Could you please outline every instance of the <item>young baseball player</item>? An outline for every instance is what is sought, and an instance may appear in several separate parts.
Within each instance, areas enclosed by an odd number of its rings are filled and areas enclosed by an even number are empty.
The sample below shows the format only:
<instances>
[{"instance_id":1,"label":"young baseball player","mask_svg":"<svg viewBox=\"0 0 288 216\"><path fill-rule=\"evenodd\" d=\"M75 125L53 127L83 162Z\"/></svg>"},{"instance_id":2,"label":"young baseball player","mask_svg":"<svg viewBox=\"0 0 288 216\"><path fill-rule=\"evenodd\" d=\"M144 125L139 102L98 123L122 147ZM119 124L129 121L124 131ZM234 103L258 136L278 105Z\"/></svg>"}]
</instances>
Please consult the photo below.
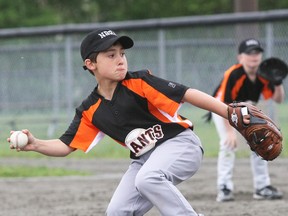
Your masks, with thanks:
<instances>
[{"instance_id":1,"label":"young baseball player","mask_svg":"<svg viewBox=\"0 0 288 216\"><path fill-rule=\"evenodd\" d=\"M47 140L38 139L28 130L23 130L29 137L28 145L22 148L15 149L19 151L34 151L49 156L65 156L78 149L88 152L103 138L104 134L110 136L119 144L130 150L131 163L118 186L111 200L106 212L107 215L143 215L155 206L163 216L194 216L198 215L185 198L175 186L191 177L198 171L202 160L203 152L200 140L192 130L193 126L191 121L181 116L177 113L183 103L186 102L203 109L211 111L227 119L227 105L211 96L202 92L171 81L164 80L155 76L148 70L143 70L132 72L128 71L127 61L125 51L133 46L133 40L127 36L117 36L114 31L107 29L97 29L86 36L83 40L81 46L81 54L85 68L94 76L97 84L95 88L76 110L75 116L67 130L59 139ZM10 149L15 148L11 144Z\"/></svg>"},{"instance_id":2,"label":"young baseball player","mask_svg":"<svg viewBox=\"0 0 288 216\"><path fill-rule=\"evenodd\" d=\"M258 40L252 38L244 40L240 43L239 48L238 63L229 68L224 74L223 78L213 95L217 99L227 104L236 101L248 101L255 105L258 101L261 95L265 99L272 99L278 103L281 103L284 99L284 89L282 83L270 83L257 75L257 71L262 60L262 53L264 50ZM220 148L218 158L218 165L217 169L218 173L217 183L218 193L216 200L220 202L226 201L230 201L234 199L233 192L233 184L232 180L235 157L235 153L237 146L237 142L236 131L229 125L228 121L216 114L212 114L213 118L220 140ZM251 160L254 187L255 191L253 195L254 199L282 199L282 193L270 184L267 161L263 160L252 151Z\"/></svg>"}]
</instances>

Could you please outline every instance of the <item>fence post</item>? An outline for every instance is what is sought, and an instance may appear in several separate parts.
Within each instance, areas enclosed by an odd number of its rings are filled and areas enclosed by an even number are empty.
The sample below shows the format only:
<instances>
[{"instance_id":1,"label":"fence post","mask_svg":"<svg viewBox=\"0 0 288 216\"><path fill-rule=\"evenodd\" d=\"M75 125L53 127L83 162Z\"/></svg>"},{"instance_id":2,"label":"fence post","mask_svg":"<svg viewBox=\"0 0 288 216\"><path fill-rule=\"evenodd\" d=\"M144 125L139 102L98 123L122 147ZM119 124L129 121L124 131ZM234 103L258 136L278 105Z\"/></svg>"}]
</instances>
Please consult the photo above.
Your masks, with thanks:
<instances>
[{"instance_id":1,"label":"fence post","mask_svg":"<svg viewBox=\"0 0 288 216\"><path fill-rule=\"evenodd\" d=\"M65 91L67 107L67 120L72 118L71 117L73 112L73 78L72 59L72 41L71 36L67 36L66 38L65 45L65 74L66 80Z\"/></svg>"},{"instance_id":2,"label":"fence post","mask_svg":"<svg viewBox=\"0 0 288 216\"><path fill-rule=\"evenodd\" d=\"M60 102L59 75L59 52L55 50L56 51L52 51L52 83L53 87L52 91L52 117L50 121L50 123L47 130L47 136L49 137L53 137L57 128L59 121Z\"/></svg>"},{"instance_id":3,"label":"fence post","mask_svg":"<svg viewBox=\"0 0 288 216\"><path fill-rule=\"evenodd\" d=\"M158 41L159 59L159 75L160 77L165 79L166 77L166 55L165 38L165 31L162 29L161 28L158 32Z\"/></svg>"}]
</instances>

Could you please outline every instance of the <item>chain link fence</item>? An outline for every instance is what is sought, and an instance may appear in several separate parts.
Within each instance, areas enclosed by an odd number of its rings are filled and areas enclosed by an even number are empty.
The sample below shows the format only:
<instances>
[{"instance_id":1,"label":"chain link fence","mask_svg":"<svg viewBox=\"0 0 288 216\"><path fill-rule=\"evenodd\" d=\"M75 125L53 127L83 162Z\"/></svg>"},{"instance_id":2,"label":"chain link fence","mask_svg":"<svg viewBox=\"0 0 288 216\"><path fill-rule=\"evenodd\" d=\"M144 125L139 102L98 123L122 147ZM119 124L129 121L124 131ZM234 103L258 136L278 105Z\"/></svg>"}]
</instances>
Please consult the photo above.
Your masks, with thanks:
<instances>
[{"instance_id":1,"label":"chain link fence","mask_svg":"<svg viewBox=\"0 0 288 216\"><path fill-rule=\"evenodd\" d=\"M288 10L279 10L281 11L259 12L210 16L189 17L108 23L58 26L32 28L4 29L0 30L0 115L4 124L11 125L11 130L25 116L30 115L29 122L39 124L50 125L47 130L49 136L55 133L57 122L68 121L73 117L74 109L92 90L96 85L95 80L88 72L83 70L79 48L82 38L90 31L98 27L107 26L115 30L120 34L127 34L134 39L135 45L132 49L126 51L129 66L129 70L135 70L148 68L156 75L171 80L176 81L211 94L221 79L224 71L233 64L236 63L238 43L243 39L250 37L256 37L261 41L265 49L264 58L272 56L278 57L287 62L288 54ZM284 82L286 92L288 87ZM38 120L33 121L33 117Z\"/></svg>"}]
</instances>

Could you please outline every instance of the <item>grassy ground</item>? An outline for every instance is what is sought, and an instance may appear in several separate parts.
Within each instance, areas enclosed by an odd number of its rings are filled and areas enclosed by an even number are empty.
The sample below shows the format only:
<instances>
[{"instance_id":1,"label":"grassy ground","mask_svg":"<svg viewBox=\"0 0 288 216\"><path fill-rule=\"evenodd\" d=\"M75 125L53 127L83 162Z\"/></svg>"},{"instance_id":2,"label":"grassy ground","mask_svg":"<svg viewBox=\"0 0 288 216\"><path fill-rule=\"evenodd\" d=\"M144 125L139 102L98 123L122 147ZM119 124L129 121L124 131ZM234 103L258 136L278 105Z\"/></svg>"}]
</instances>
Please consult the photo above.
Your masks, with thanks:
<instances>
[{"instance_id":1,"label":"grassy ground","mask_svg":"<svg viewBox=\"0 0 288 216\"><path fill-rule=\"evenodd\" d=\"M6 140L11 129L19 129L28 128L33 134L39 138L48 139L47 133L49 126L48 117L41 114L28 114L26 115L20 115L12 122L10 116L1 116L0 122L1 126L0 139L0 157L46 157L37 153L31 152L17 152L9 150L9 145ZM207 112L203 110L189 106L184 106L181 110L180 114L192 120L194 126L194 130L201 140L204 148L206 157L216 157L218 153L218 136L213 122L205 123L203 117ZM129 153L127 149L124 148L108 137L105 137L98 145L87 154L86 154L81 151L76 151L68 157L87 158L93 158L97 157L102 158L120 158L129 157ZM277 120L283 134L284 139L283 143L284 147L281 157L288 157L288 152L287 148L288 144L286 139L288 128L288 116L287 114L288 104L286 103L281 105L277 105ZM66 128L68 124L64 120L59 123L53 138L58 138ZM239 157L245 157L250 154L245 142L240 145L237 153Z\"/></svg>"},{"instance_id":2,"label":"grassy ground","mask_svg":"<svg viewBox=\"0 0 288 216\"><path fill-rule=\"evenodd\" d=\"M90 175L90 173L88 172L83 172L79 170L75 170L60 168L49 168L45 166L39 166L35 167L27 166L1 166L0 164L0 177L28 177L49 176L76 176L74 175L81 176Z\"/></svg>"},{"instance_id":3,"label":"grassy ground","mask_svg":"<svg viewBox=\"0 0 288 216\"><path fill-rule=\"evenodd\" d=\"M10 130L15 130L27 128L36 136L43 139L48 139L47 131L49 131L49 117L42 114L26 114L24 115L18 115L17 118L11 118L11 116L1 116L0 121L1 127L2 127L0 135L0 157L19 158L36 158L47 157L34 152L17 152L9 149L9 144L6 140L9 135ZM219 144L218 146L219 139L213 122L207 123L204 121L203 117L207 112L203 110L189 106L184 106L181 110L180 114L192 120L194 126L194 130L201 140L205 151L205 157L217 157ZM44 167L10 166L0 167L0 177L10 177L45 176L81 175L89 175L89 173L83 173L79 171L66 169L59 169ZM129 151L118 144L108 137L105 137L98 145L87 154L81 151L77 151L67 157L76 158L129 158ZM288 128L288 117L287 112L288 104L285 103L276 107L277 121L282 131L284 139L283 143L284 147L283 151L280 157L288 157L288 144L286 140ZM247 145L243 139L237 152L237 157L248 157L250 151ZM58 138L67 127L67 121L63 120L58 123L57 131L55 131L54 138Z\"/></svg>"}]
</instances>

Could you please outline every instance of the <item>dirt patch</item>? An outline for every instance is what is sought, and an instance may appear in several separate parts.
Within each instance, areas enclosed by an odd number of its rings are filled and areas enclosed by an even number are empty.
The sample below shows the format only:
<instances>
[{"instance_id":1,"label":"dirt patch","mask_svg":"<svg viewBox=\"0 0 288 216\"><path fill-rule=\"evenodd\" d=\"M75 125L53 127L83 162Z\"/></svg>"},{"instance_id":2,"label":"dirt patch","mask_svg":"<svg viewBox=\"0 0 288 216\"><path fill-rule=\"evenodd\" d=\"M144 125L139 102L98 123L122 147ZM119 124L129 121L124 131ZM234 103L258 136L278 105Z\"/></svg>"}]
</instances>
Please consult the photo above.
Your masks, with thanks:
<instances>
[{"instance_id":1,"label":"dirt patch","mask_svg":"<svg viewBox=\"0 0 288 216\"><path fill-rule=\"evenodd\" d=\"M0 158L1 165L17 165L57 167L87 171L91 172L94 175L85 177L78 176L64 177L57 177L9 178L0 178L0 215L7 216L69 216L88 216L103 215L115 188L129 164L129 160L89 159L53 158L36 159ZM249 159L237 159L234 173L235 195L235 202L219 203L215 201L216 193L216 159L210 159L204 158L202 166L198 173L189 180L179 185L179 188L187 198L196 211L203 213L206 216L278 216L287 215L288 209L288 186L287 182L288 176L288 159L279 158L269 164L271 179L273 184L281 189L284 193L284 199L272 201L256 201L252 199L252 178ZM145 215L149 216L160 215L154 207L150 212Z\"/></svg>"}]
</instances>

